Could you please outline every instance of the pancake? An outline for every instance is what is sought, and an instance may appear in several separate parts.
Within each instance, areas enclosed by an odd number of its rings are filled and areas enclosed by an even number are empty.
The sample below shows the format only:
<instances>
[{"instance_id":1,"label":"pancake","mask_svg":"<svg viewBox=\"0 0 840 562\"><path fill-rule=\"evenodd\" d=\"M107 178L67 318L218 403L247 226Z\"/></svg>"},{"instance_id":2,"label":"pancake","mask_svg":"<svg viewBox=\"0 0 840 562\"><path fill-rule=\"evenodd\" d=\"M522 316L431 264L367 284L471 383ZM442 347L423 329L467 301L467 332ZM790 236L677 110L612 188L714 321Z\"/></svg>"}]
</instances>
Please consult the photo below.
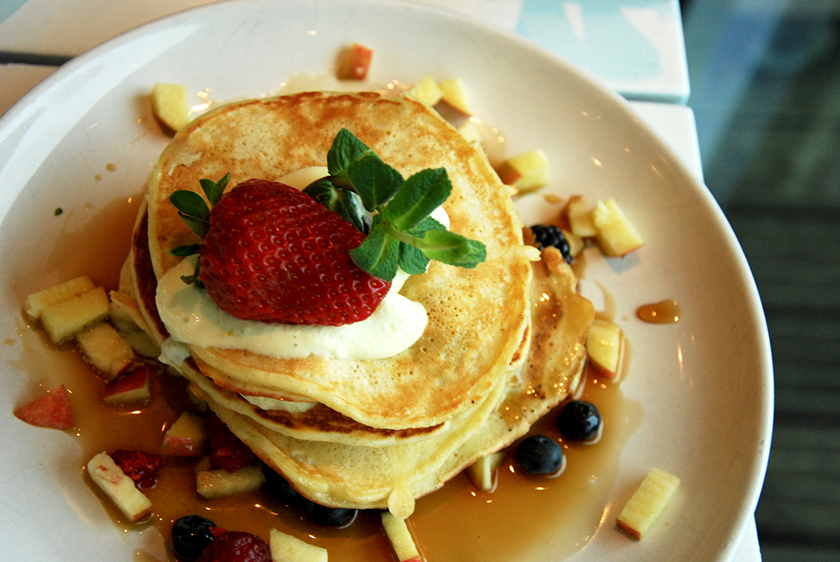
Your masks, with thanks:
<instances>
[{"instance_id":1,"label":"pancake","mask_svg":"<svg viewBox=\"0 0 840 562\"><path fill-rule=\"evenodd\" d=\"M446 431L422 441L380 448L358 447L298 440L276 433L207 397L211 408L264 462L285 476L297 490L314 501L330 506L365 509L386 508L399 517L407 517L413 511L414 499L434 491L480 457L504 448L526 433L534 422L558 404L577 386L585 361L585 337L594 315L593 305L575 292L576 279L568 265L551 260L534 264L535 277L530 300L535 312L535 328L530 336L529 352L524 363L509 371L499 387L478 407L462 418L456 418Z\"/></svg>"},{"instance_id":2,"label":"pancake","mask_svg":"<svg viewBox=\"0 0 840 562\"><path fill-rule=\"evenodd\" d=\"M176 135L161 156L150 179L147 196L150 259L157 279L178 261L165 252L175 246L196 241L167 199L177 189L200 191L199 180L232 173L231 187L249 178L275 179L300 168L324 164L332 139L345 126L406 178L425 168L446 167L454 190L444 205L453 231L486 244L488 259L473 270L432 263L427 273L410 277L400 294L424 306L430 320L421 338L406 351L387 359L359 360L312 356L295 359L279 359L240 350L190 346L191 354L225 376L218 386L233 383L242 394L258 396L298 396L324 405L368 427L395 430L430 427L441 424L474 407L473 400L485 398L505 375L529 325L528 291L531 275L528 249L522 244L521 224L512 207L509 189L503 186L484 155L429 107L407 98L393 99L370 93L308 93L225 105L195 120Z\"/></svg>"}]
</instances>

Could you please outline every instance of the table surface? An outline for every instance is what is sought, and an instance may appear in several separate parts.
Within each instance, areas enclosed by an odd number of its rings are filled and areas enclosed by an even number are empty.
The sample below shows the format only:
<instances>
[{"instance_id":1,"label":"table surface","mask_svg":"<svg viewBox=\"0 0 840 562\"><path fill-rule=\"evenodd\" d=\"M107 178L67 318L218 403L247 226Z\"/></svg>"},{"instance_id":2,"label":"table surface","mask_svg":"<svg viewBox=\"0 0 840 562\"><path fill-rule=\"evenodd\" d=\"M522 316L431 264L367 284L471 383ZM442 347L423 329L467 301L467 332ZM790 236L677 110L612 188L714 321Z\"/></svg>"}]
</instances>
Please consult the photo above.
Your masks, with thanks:
<instances>
[{"instance_id":1,"label":"table surface","mask_svg":"<svg viewBox=\"0 0 840 562\"><path fill-rule=\"evenodd\" d=\"M689 96L688 72L678 0L580 0L576 2L560 2L549 0L414 0L460 13L490 26L521 35L574 64L626 98L635 112L674 152L697 178L704 179L693 112L685 105ZM0 116L32 88L50 75L60 63L130 29L173 13L213 2L209 0L147 0L143 2L115 2L103 0L73 0L72 8L55 0L0 0ZM761 558L755 526L750 525L732 562L758 562Z\"/></svg>"}]
</instances>

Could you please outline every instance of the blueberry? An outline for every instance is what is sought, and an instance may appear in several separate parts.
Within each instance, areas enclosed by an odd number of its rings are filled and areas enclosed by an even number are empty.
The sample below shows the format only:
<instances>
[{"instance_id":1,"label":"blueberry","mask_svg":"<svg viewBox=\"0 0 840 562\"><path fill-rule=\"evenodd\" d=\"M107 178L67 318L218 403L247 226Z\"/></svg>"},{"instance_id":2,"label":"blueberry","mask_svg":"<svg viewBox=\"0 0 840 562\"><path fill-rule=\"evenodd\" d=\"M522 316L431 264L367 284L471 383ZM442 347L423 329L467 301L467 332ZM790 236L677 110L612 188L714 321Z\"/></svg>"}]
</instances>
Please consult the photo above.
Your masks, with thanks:
<instances>
[{"instance_id":1,"label":"blueberry","mask_svg":"<svg viewBox=\"0 0 840 562\"><path fill-rule=\"evenodd\" d=\"M553 246L559 250L567 263L571 263L573 259L571 253L570 247L566 238L561 229L554 225L549 225L535 224L530 227L535 239L538 249L542 250L546 247Z\"/></svg>"},{"instance_id":2,"label":"blueberry","mask_svg":"<svg viewBox=\"0 0 840 562\"><path fill-rule=\"evenodd\" d=\"M216 526L215 523L203 517L196 515L189 515L180 518L173 523L172 532L172 546L178 556L186 560L196 560L207 546L216 539L209 529Z\"/></svg>"},{"instance_id":3,"label":"blueberry","mask_svg":"<svg viewBox=\"0 0 840 562\"><path fill-rule=\"evenodd\" d=\"M558 426L563 435L569 439L579 441L586 441L592 439L597 435L602 422L600 414L595 405L587 401L579 400L574 400L565 405L558 418Z\"/></svg>"},{"instance_id":4,"label":"blueberry","mask_svg":"<svg viewBox=\"0 0 840 562\"><path fill-rule=\"evenodd\" d=\"M277 500L288 505L297 503L302 497L289 483L285 478L267 466L264 470L266 480L263 486L263 490L272 497Z\"/></svg>"},{"instance_id":5,"label":"blueberry","mask_svg":"<svg viewBox=\"0 0 840 562\"><path fill-rule=\"evenodd\" d=\"M309 520L318 525L328 527L345 527L351 524L356 518L358 511L357 509L338 508L334 508L315 503L309 500L304 500L303 505L303 510Z\"/></svg>"},{"instance_id":6,"label":"blueberry","mask_svg":"<svg viewBox=\"0 0 840 562\"><path fill-rule=\"evenodd\" d=\"M523 469L530 473L543 475L556 473L561 467L563 459L563 453L559 444L555 441L543 435L533 435L522 441L517 450L516 457Z\"/></svg>"}]
</instances>

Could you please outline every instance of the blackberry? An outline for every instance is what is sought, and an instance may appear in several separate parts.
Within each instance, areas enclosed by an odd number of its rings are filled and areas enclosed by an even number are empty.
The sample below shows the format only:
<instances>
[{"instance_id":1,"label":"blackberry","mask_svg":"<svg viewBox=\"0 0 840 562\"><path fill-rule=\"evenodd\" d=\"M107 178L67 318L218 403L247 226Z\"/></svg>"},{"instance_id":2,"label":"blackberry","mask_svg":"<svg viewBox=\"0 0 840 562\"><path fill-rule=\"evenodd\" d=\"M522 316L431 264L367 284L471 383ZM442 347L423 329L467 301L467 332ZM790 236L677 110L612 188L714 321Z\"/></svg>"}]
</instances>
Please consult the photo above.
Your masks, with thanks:
<instances>
[{"instance_id":1,"label":"blackberry","mask_svg":"<svg viewBox=\"0 0 840 562\"><path fill-rule=\"evenodd\" d=\"M553 246L559 250L567 263L572 263L572 257L569 244L560 228L553 225L548 225L534 224L530 228L535 237L535 242L540 250L549 246Z\"/></svg>"}]
</instances>

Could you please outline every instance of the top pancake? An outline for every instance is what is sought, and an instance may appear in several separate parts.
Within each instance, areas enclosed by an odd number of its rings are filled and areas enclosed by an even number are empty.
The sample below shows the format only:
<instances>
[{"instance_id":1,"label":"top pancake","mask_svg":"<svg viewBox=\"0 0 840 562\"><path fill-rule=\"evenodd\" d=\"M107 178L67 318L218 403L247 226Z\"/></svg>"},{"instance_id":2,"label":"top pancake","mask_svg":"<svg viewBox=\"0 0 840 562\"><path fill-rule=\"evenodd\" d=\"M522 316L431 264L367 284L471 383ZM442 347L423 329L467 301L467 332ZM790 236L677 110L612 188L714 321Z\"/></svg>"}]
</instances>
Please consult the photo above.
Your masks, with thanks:
<instances>
[{"instance_id":1,"label":"top pancake","mask_svg":"<svg viewBox=\"0 0 840 562\"><path fill-rule=\"evenodd\" d=\"M165 252L175 246L196 241L167 198L176 190L185 189L200 192L200 178L217 179L229 172L233 176L228 188L250 178L275 179L301 168L325 164L327 152L338 130L346 127L406 178L425 168L446 168L454 189L444 206L451 220L451 230L487 245L487 260L474 269L464 269L433 262L426 274L411 277L400 293L424 306L430 318L425 333L411 348L389 359L356 360L311 356L299 359L278 359L236 350L190 346L192 354L231 379L242 394L262 396L301 396L323 404L369 427L396 429L427 427L442 423L483 400L507 370L529 324L528 295L531 271L521 234L521 224L513 210L509 191L503 186L484 155L427 106L409 99L392 99L369 93L309 93L243 102L217 108L182 129L163 152L150 179L147 196L149 217L149 249L157 278L178 262Z\"/></svg>"}]
</instances>

